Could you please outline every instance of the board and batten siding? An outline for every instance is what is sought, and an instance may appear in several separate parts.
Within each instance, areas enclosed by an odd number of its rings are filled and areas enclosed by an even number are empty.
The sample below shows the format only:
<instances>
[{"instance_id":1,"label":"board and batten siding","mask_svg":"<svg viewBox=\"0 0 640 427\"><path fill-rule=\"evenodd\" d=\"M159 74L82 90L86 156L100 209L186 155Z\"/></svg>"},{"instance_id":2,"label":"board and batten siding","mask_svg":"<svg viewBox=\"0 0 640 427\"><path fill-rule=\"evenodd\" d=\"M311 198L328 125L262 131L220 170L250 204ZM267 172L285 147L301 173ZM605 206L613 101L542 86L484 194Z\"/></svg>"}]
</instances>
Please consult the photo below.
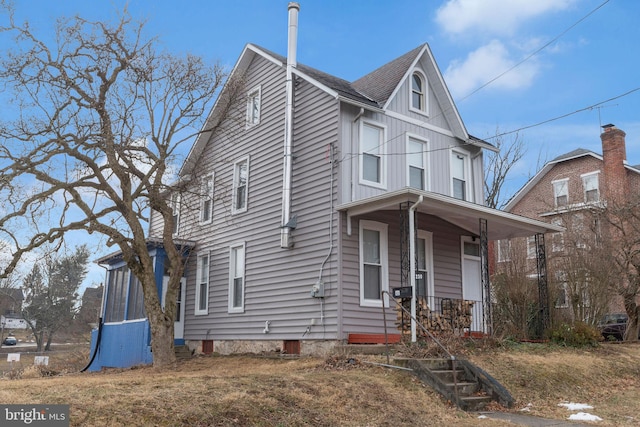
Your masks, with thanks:
<instances>
[{"instance_id":1,"label":"board and batten siding","mask_svg":"<svg viewBox=\"0 0 640 427\"><path fill-rule=\"evenodd\" d=\"M342 286L340 333L343 339L347 338L349 333L383 333L384 328L382 308L360 306L359 220L369 220L388 224L389 289L401 286L400 211L397 211L383 211L351 218L352 224L352 236L347 235L347 220L345 212L341 216L341 271L340 278ZM418 229L433 232L434 289L436 298L462 298L461 249L461 236L470 234L469 233L439 218L430 215L418 214L417 221ZM387 329L389 333L397 333L395 304L391 300L390 307L386 309L387 321Z\"/></svg>"},{"instance_id":2,"label":"board and batten siding","mask_svg":"<svg viewBox=\"0 0 640 427\"><path fill-rule=\"evenodd\" d=\"M260 124L244 129L245 99L238 100L228 120L234 121L242 130L213 135L202 154L197 169L202 176L214 171L215 175L214 214L212 224L201 225L193 214L180 237L198 242L189 262L187 280L185 340L334 339L336 331L337 269L335 248L325 264L322 277L327 297L322 301L310 296L311 289L318 279L321 265L329 252L330 243L337 245L337 215L334 219L333 233L329 230L331 197L335 198L335 191L331 190L329 147L337 142L338 128L338 101L305 81L296 84L293 147L292 214L297 216L297 228L291 232L295 243L292 249L280 248L284 122L285 104L285 70L257 55L249 67L246 77L247 91L261 84L261 111ZM245 280L244 313L228 313L229 281L229 251L232 244L244 242L245 246ZM245 213L231 214L231 198L233 179L233 162L249 155L248 209ZM203 252L210 253L210 289L207 315L195 315L196 254ZM268 335L263 332L267 320L270 324ZM191 202L192 210L200 206Z\"/></svg>"}]
</instances>

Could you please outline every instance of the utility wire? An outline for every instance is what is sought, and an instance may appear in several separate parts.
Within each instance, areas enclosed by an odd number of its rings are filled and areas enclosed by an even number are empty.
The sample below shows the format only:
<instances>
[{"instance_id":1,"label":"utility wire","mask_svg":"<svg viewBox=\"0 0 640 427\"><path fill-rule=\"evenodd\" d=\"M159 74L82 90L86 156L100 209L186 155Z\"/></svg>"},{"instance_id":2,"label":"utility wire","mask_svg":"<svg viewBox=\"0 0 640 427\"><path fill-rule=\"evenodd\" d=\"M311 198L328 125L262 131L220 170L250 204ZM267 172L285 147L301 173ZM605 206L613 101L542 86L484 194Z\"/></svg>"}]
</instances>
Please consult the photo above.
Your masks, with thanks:
<instances>
[{"instance_id":1,"label":"utility wire","mask_svg":"<svg viewBox=\"0 0 640 427\"><path fill-rule=\"evenodd\" d=\"M522 127L511 131L505 132L484 139L492 139L518 132L527 129L535 127L551 122L588 110L592 110L603 104L604 104L631 94L635 92L640 91L640 86L621 94L608 99L574 111L569 113L539 122L538 123Z\"/></svg>"},{"instance_id":2,"label":"utility wire","mask_svg":"<svg viewBox=\"0 0 640 427\"><path fill-rule=\"evenodd\" d=\"M519 66L549 46L554 43L568 32L597 11L609 2L611 0L605 0L605 1L566 29L558 35L514 65L492 79L477 88L468 94L463 97L458 100L462 101L466 99L492 83Z\"/></svg>"}]
</instances>

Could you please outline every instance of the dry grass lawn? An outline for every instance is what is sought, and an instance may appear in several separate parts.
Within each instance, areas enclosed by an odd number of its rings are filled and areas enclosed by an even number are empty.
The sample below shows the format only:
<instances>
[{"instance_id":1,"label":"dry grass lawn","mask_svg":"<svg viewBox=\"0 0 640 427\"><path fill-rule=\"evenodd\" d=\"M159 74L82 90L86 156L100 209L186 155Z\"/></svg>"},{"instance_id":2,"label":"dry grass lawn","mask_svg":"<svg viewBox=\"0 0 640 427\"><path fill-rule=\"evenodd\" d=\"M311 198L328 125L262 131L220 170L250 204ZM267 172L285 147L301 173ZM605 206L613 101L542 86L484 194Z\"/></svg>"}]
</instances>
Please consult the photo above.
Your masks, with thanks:
<instances>
[{"instance_id":1,"label":"dry grass lawn","mask_svg":"<svg viewBox=\"0 0 640 427\"><path fill-rule=\"evenodd\" d=\"M406 371L394 370L365 362L387 362L381 357L352 355L320 359L309 358L281 359L255 356L199 357L180 363L176 370L158 370L150 367L89 373L69 372L40 378L36 369L26 366L21 374L14 366L14 380L6 371L0 389L0 403L71 404L71 425L80 426L474 426L509 426L509 422L477 418L477 414L467 414L450 405ZM530 403L531 414L566 420L569 412L557 403L570 400L595 406L590 412L603 418L599 426L640 425L640 345L607 345L587 351L539 345L515 345L508 348L465 349L467 356L501 381L518 401L517 411ZM50 370L70 371L73 363L81 367L87 360L84 354L68 354L59 357L52 355ZM8 368L0 362L0 371Z\"/></svg>"}]
</instances>

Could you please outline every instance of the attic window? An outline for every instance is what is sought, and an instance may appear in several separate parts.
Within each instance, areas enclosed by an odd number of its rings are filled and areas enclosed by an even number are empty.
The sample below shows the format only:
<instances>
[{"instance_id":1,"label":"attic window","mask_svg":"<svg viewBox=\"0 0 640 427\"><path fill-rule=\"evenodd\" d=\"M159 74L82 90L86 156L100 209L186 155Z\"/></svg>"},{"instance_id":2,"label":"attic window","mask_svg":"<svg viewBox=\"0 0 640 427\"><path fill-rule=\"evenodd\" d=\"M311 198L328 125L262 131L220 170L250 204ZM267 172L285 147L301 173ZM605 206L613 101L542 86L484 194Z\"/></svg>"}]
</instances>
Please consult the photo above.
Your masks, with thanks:
<instances>
[{"instance_id":1,"label":"attic window","mask_svg":"<svg viewBox=\"0 0 640 427\"><path fill-rule=\"evenodd\" d=\"M262 87L258 86L250 90L247 96L247 127L250 127L259 124L260 120L261 100L261 88Z\"/></svg>"},{"instance_id":2,"label":"attic window","mask_svg":"<svg viewBox=\"0 0 640 427\"><path fill-rule=\"evenodd\" d=\"M425 76L419 71L415 71L412 75L411 79L410 96L410 109L423 114L427 114L427 85Z\"/></svg>"},{"instance_id":3,"label":"attic window","mask_svg":"<svg viewBox=\"0 0 640 427\"><path fill-rule=\"evenodd\" d=\"M557 208L566 207L568 204L568 179L564 179L552 182L554 194L555 206Z\"/></svg>"}]
</instances>

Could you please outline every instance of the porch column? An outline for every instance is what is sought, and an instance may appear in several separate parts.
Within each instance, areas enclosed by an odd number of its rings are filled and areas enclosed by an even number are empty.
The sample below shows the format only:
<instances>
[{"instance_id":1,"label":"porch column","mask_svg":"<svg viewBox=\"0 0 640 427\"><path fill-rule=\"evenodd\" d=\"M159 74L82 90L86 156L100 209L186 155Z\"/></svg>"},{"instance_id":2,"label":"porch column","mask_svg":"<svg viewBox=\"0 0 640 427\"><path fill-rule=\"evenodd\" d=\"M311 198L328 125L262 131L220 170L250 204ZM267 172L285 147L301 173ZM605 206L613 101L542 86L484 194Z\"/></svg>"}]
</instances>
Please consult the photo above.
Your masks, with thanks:
<instances>
[{"instance_id":1,"label":"porch column","mask_svg":"<svg viewBox=\"0 0 640 427\"><path fill-rule=\"evenodd\" d=\"M491 288L489 272L488 239L488 229L487 220L483 218L479 218L479 227L481 267L481 283L483 291L483 315L482 324L486 329L486 333L492 336L492 325Z\"/></svg>"},{"instance_id":2,"label":"porch column","mask_svg":"<svg viewBox=\"0 0 640 427\"><path fill-rule=\"evenodd\" d=\"M423 196L421 195L416 203L409 208L409 234L410 264L410 281L412 290L411 305L411 342L417 342L417 334L416 315L417 311L416 306L417 299L416 294L416 238L417 234L415 222L415 210L423 200Z\"/></svg>"}]
</instances>

